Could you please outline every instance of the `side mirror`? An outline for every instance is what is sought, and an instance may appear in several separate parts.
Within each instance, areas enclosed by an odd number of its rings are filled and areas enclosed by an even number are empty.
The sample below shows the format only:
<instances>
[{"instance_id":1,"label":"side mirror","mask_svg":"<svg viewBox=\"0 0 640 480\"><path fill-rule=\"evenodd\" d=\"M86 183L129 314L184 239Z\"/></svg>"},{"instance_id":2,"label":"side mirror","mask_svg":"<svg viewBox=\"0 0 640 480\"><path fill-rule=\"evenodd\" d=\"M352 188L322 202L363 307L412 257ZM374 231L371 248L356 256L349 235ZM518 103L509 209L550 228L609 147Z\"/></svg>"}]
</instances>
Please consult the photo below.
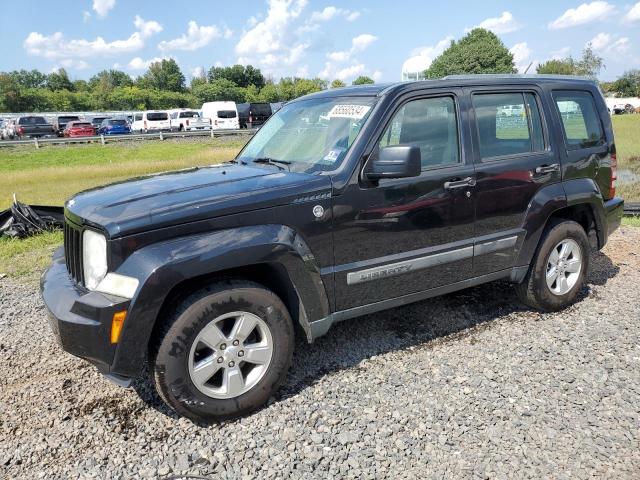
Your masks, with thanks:
<instances>
[{"instance_id":1,"label":"side mirror","mask_svg":"<svg viewBox=\"0 0 640 480\"><path fill-rule=\"evenodd\" d=\"M373 181L385 178L402 178L415 177L421 175L421 153L419 147L415 146L400 145L387 147L380 149L377 157L369 165L369 167L365 173L366 178Z\"/></svg>"}]
</instances>

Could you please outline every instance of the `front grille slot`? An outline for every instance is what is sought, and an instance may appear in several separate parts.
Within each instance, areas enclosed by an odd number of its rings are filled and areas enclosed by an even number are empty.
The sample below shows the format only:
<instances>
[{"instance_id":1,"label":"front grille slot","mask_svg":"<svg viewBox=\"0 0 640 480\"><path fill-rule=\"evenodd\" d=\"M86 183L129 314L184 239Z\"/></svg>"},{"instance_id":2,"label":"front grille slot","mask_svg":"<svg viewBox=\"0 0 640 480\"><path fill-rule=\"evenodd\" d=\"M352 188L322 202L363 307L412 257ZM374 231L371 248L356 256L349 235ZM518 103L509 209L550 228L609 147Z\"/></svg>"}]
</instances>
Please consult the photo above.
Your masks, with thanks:
<instances>
[{"instance_id":1,"label":"front grille slot","mask_svg":"<svg viewBox=\"0 0 640 480\"><path fill-rule=\"evenodd\" d=\"M71 278L78 283L83 284L84 280L82 261L82 229L66 221L65 220L64 231L64 246L66 266Z\"/></svg>"}]
</instances>

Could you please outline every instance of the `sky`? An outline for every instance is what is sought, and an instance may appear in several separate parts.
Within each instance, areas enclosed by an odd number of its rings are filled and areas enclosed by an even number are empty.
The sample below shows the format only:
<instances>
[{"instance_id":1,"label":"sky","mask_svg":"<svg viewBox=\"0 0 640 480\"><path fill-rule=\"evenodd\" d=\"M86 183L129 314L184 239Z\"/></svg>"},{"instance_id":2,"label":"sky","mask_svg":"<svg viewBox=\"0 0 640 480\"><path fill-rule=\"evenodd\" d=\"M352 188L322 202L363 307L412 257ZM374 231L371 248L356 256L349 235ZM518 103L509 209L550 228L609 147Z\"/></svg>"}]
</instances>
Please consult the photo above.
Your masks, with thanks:
<instances>
[{"instance_id":1,"label":"sky","mask_svg":"<svg viewBox=\"0 0 640 480\"><path fill-rule=\"evenodd\" d=\"M118 68L134 76L144 73L150 62L163 58L175 58L188 80L215 65L251 64L260 68L265 75L276 80L283 76L321 77L328 80L339 79L349 82L359 75L367 75L378 81L401 80L403 67L411 71L422 70L455 39L477 26L493 30L512 52L518 69L522 72L532 63L529 73L535 73L536 63L569 55L577 57L589 42L603 59L606 67L601 73L600 80L612 80L628 69L640 67L640 3L597 0L590 2L546 0L512 2L495 0L444 2L440 1L328 0L244 0L240 1L198 0L181 1L67 0L60 2L23 0L10 4L20 12L13 16L5 4L0 17L1 71L36 68L46 73L63 66L73 79L87 79L103 69Z\"/></svg>"}]
</instances>

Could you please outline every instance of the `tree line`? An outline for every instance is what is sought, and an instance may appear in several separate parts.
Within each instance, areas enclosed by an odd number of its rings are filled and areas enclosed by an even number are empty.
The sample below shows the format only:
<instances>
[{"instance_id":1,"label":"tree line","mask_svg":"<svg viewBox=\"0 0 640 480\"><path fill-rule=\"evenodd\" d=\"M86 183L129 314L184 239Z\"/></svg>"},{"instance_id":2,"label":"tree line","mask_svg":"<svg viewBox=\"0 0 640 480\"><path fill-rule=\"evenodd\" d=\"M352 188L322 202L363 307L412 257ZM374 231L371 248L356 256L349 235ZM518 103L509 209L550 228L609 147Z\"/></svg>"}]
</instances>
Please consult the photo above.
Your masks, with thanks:
<instances>
[{"instance_id":1,"label":"tree line","mask_svg":"<svg viewBox=\"0 0 640 480\"><path fill-rule=\"evenodd\" d=\"M317 78L310 79L294 77L285 77L276 82L265 77L259 69L252 66L237 65L226 67L213 67L201 76L194 77L188 86L184 75L174 59L164 59L150 65L147 71L139 77L133 78L125 72L113 69L101 71L87 80L71 80L63 67L49 75L36 70L23 70L0 73L0 112L22 112L165 109L182 107L199 108L204 102L227 100L241 102L281 102L331 87L335 89L346 85L343 81L335 80L330 84L325 80ZM358 77L353 84L374 83L369 77Z\"/></svg>"},{"instance_id":2,"label":"tree line","mask_svg":"<svg viewBox=\"0 0 640 480\"><path fill-rule=\"evenodd\" d=\"M196 108L209 101L231 100L237 102L283 102L310 93L330 88L339 88L347 85L341 80L331 82L318 78L285 77L276 82L264 76L260 70L250 65L214 66L200 76L193 77L189 85L175 59L164 59L150 65L144 75L134 78L124 72L113 69L102 71L87 80L71 80L63 68L47 75L35 69L0 73L0 112L118 110L166 109L180 107ZM498 37L488 30L476 28L457 41L452 41L450 46L436 58L424 73L426 78L432 79L454 74L517 73L513 55ZM537 66L535 71L540 74L579 75L596 79L604 67L603 59L588 44L580 58L569 57L549 60ZM600 84L604 91L620 96L640 96L640 70L630 70L613 82L604 82ZM369 77L361 76L352 82L355 85L375 82Z\"/></svg>"}]
</instances>

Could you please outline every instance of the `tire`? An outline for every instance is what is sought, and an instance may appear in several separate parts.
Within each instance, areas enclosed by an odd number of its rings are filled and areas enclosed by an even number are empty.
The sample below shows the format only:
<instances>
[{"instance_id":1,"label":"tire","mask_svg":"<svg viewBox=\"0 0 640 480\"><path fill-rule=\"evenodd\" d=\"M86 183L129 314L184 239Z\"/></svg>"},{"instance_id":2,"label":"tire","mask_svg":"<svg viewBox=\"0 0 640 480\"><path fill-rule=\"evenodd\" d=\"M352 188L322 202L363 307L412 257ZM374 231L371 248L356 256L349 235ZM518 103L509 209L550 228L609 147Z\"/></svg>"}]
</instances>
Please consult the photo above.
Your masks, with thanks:
<instances>
[{"instance_id":1,"label":"tire","mask_svg":"<svg viewBox=\"0 0 640 480\"><path fill-rule=\"evenodd\" d=\"M215 421L242 416L264 405L280 386L290 367L294 346L294 328L288 311L278 296L262 286L252 282L232 280L215 284L189 296L161 326L151 353L151 363L155 386L160 396L174 411L195 421ZM233 339L243 338L243 333L234 336L234 328L239 320L241 313L245 326L255 322L257 326L237 346ZM254 364L249 357L256 359L259 349L262 356L260 364ZM205 374L195 373L202 364L206 366ZM271 346L268 361L266 358L269 342Z\"/></svg>"},{"instance_id":2,"label":"tire","mask_svg":"<svg viewBox=\"0 0 640 480\"><path fill-rule=\"evenodd\" d=\"M578 295L585 283L589 265L590 244L586 233L580 225L573 221L555 219L546 227L528 272L522 283L516 285L516 292L521 302L528 306L541 311L556 311L566 308L575 302ZM567 245L569 255L560 266L548 267L556 264L554 251L562 253L562 245ZM579 272L575 272L577 263L580 267ZM549 282L546 279L549 272ZM561 254L558 259L562 260Z\"/></svg>"}]
</instances>

